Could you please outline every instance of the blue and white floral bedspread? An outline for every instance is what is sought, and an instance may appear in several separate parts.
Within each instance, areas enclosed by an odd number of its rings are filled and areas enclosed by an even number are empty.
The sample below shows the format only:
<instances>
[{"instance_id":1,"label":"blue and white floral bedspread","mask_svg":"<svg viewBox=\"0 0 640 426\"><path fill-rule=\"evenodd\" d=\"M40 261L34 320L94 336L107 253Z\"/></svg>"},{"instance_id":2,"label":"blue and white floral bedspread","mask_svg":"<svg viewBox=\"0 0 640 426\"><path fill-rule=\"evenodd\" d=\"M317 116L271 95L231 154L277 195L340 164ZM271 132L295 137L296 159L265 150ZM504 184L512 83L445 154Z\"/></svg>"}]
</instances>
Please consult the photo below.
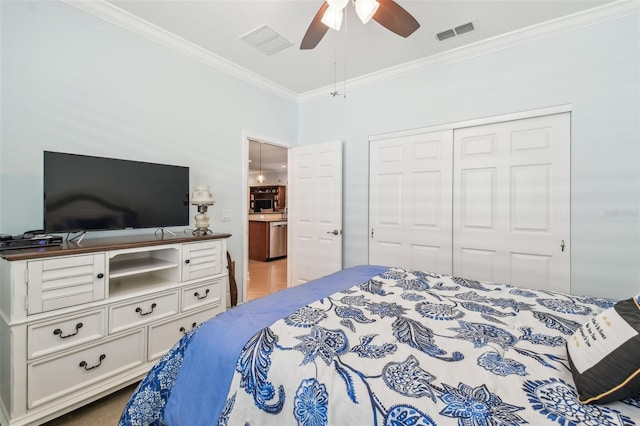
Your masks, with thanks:
<instances>
[{"instance_id":1,"label":"blue and white floral bedspread","mask_svg":"<svg viewBox=\"0 0 640 426\"><path fill-rule=\"evenodd\" d=\"M246 343L238 360L231 387L219 424L256 426L279 425L456 425L465 426L539 424L580 425L640 425L640 397L605 405L582 405L578 402L566 356L565 339L590 317L613 305L614 301L519 289L511 286L488 284L457 278L393 268L365 282L311 304L261 330Z\"/></svg>"}]
</instances>

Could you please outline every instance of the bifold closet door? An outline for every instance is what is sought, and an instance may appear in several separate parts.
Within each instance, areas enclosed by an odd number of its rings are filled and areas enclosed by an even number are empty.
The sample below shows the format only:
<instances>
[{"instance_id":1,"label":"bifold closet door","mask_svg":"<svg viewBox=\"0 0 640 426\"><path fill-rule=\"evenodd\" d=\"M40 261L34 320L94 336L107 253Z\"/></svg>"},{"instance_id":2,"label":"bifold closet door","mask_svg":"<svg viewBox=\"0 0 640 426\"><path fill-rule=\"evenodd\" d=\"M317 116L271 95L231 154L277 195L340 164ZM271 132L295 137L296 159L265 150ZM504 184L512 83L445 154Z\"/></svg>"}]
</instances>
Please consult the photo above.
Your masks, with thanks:
<instances>
[{"instance_id":1,"label":"bifold closet door","mask_svg":"<svg viewBox=\"0 0 640 426\"><path fill-rule=\"evenodd\" d=\"M369 264L396 266L445 274L452 274L452 156L453 130L447 130L372 141L370 145L370 196L369 221L370 227Z\"/></svg>"},{"instance_id":2,"label":"bifold closet door","mask_svg":"<svg viewBox=\"0 0 640 426\"><path fill-rule=\"evenodd\" d=\"M570 292L570 113L550 115L454 130L453 227L453 274L461 277L512 284L530 288Z\"/></svg>"}]
</instances>

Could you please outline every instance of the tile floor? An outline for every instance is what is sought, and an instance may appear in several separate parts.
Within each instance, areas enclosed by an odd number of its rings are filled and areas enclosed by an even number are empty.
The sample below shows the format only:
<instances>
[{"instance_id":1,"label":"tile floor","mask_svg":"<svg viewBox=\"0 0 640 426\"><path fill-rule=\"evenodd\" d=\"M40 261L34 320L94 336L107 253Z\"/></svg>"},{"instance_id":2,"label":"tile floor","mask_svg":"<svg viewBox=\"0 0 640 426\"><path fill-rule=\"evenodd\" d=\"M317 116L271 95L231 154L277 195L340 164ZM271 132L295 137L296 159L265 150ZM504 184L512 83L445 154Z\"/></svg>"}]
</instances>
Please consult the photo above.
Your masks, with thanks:
<instances>
[{"instance_id":1,"label":"tile floor","mask_svg":"<svg viewBox=\"0 0 640 426\"><path fill-rule=\"evenodd\" d=\"M287 258L266 262L257 261L253 260L249 260L249 277L247 285L247 300L252 300L256 298L264 296L287 287Z\"/></svg>"}]
</instances>

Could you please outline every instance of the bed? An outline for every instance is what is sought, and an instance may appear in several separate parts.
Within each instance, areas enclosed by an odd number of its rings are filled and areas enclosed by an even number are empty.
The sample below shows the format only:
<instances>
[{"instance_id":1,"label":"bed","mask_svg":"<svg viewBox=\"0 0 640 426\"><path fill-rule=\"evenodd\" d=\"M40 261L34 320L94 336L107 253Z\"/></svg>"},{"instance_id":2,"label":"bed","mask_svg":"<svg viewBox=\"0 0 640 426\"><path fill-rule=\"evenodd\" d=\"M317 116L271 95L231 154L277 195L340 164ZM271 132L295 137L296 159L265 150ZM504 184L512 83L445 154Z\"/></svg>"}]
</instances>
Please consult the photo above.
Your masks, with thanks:
<instances>
[{"instance_id":1,"label":"bed","mask_svg":"<svg viewBox=\"0 0 640 426\"><path fill-rule=\"evenodd\" d=\"M415 271L367 265L349 268L329 276L243 304L209 320L182 338L155 366L141 382L123 411L119 425L343 425L458 425L462 426L540 424L581 425L640 425L640 394L606 404L580 404L567 357L566 340L588 320L614 305L614 300L574 296Z\"/></svg>"}]
</instances>

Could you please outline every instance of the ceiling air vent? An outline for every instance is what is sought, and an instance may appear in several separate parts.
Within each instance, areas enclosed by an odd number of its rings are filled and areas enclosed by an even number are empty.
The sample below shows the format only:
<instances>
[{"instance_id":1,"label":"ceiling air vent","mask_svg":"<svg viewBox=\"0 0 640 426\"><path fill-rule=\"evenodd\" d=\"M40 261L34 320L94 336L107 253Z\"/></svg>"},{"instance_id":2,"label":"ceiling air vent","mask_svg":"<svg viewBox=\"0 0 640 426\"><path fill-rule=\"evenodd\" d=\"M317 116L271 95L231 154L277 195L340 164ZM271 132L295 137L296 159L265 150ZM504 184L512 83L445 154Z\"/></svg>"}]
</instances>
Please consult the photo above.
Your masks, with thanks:
<instances>
[{"instance_id":1,"label":"ceiling air vent","mask_svg":"<svg viewBox=\"0 0 640 426\"><path fill-rule=\"evenodd\" d=\"M242 40L261 51L267 55L271 55L294 44L288 40L267 25L263 25L239 37Z\"/></svg>"},{"instance_id":2,"label":"ceiling air vent","mask_svg":"<svg viewBox=\"0 0 640 426\"><path fill-rule=\"evenodd\" d=\"M436 34L436 36L439 41L443 41L447 39L452 38L456 36L456 33L451 29L444 31Z\"/></svg>"},{"instance_id":3,"label":"ceiling air vent","mask_svg":"<svg viewBox=\"0 0 640 426\"><path fill-rule=\"evenodd\" d=\"M474 26L472 22L470 22L456 27L455 26L454 30L457 35L460 35L469 32L474 31Z\"/></svg>"},{"instance_id":4,"label":"ceiling air vent","mask_svg":"<svg viewBox=\"0 0 640 426\"><path fill-rule=\"evenodd\" d=\"M471 20L470 22L457 26L453 28L442 31L435 34L435 38L439 41L442 41L453 38L460 35L474 31L475 29L474 23Z\"/></svg>"}]
</instances>

